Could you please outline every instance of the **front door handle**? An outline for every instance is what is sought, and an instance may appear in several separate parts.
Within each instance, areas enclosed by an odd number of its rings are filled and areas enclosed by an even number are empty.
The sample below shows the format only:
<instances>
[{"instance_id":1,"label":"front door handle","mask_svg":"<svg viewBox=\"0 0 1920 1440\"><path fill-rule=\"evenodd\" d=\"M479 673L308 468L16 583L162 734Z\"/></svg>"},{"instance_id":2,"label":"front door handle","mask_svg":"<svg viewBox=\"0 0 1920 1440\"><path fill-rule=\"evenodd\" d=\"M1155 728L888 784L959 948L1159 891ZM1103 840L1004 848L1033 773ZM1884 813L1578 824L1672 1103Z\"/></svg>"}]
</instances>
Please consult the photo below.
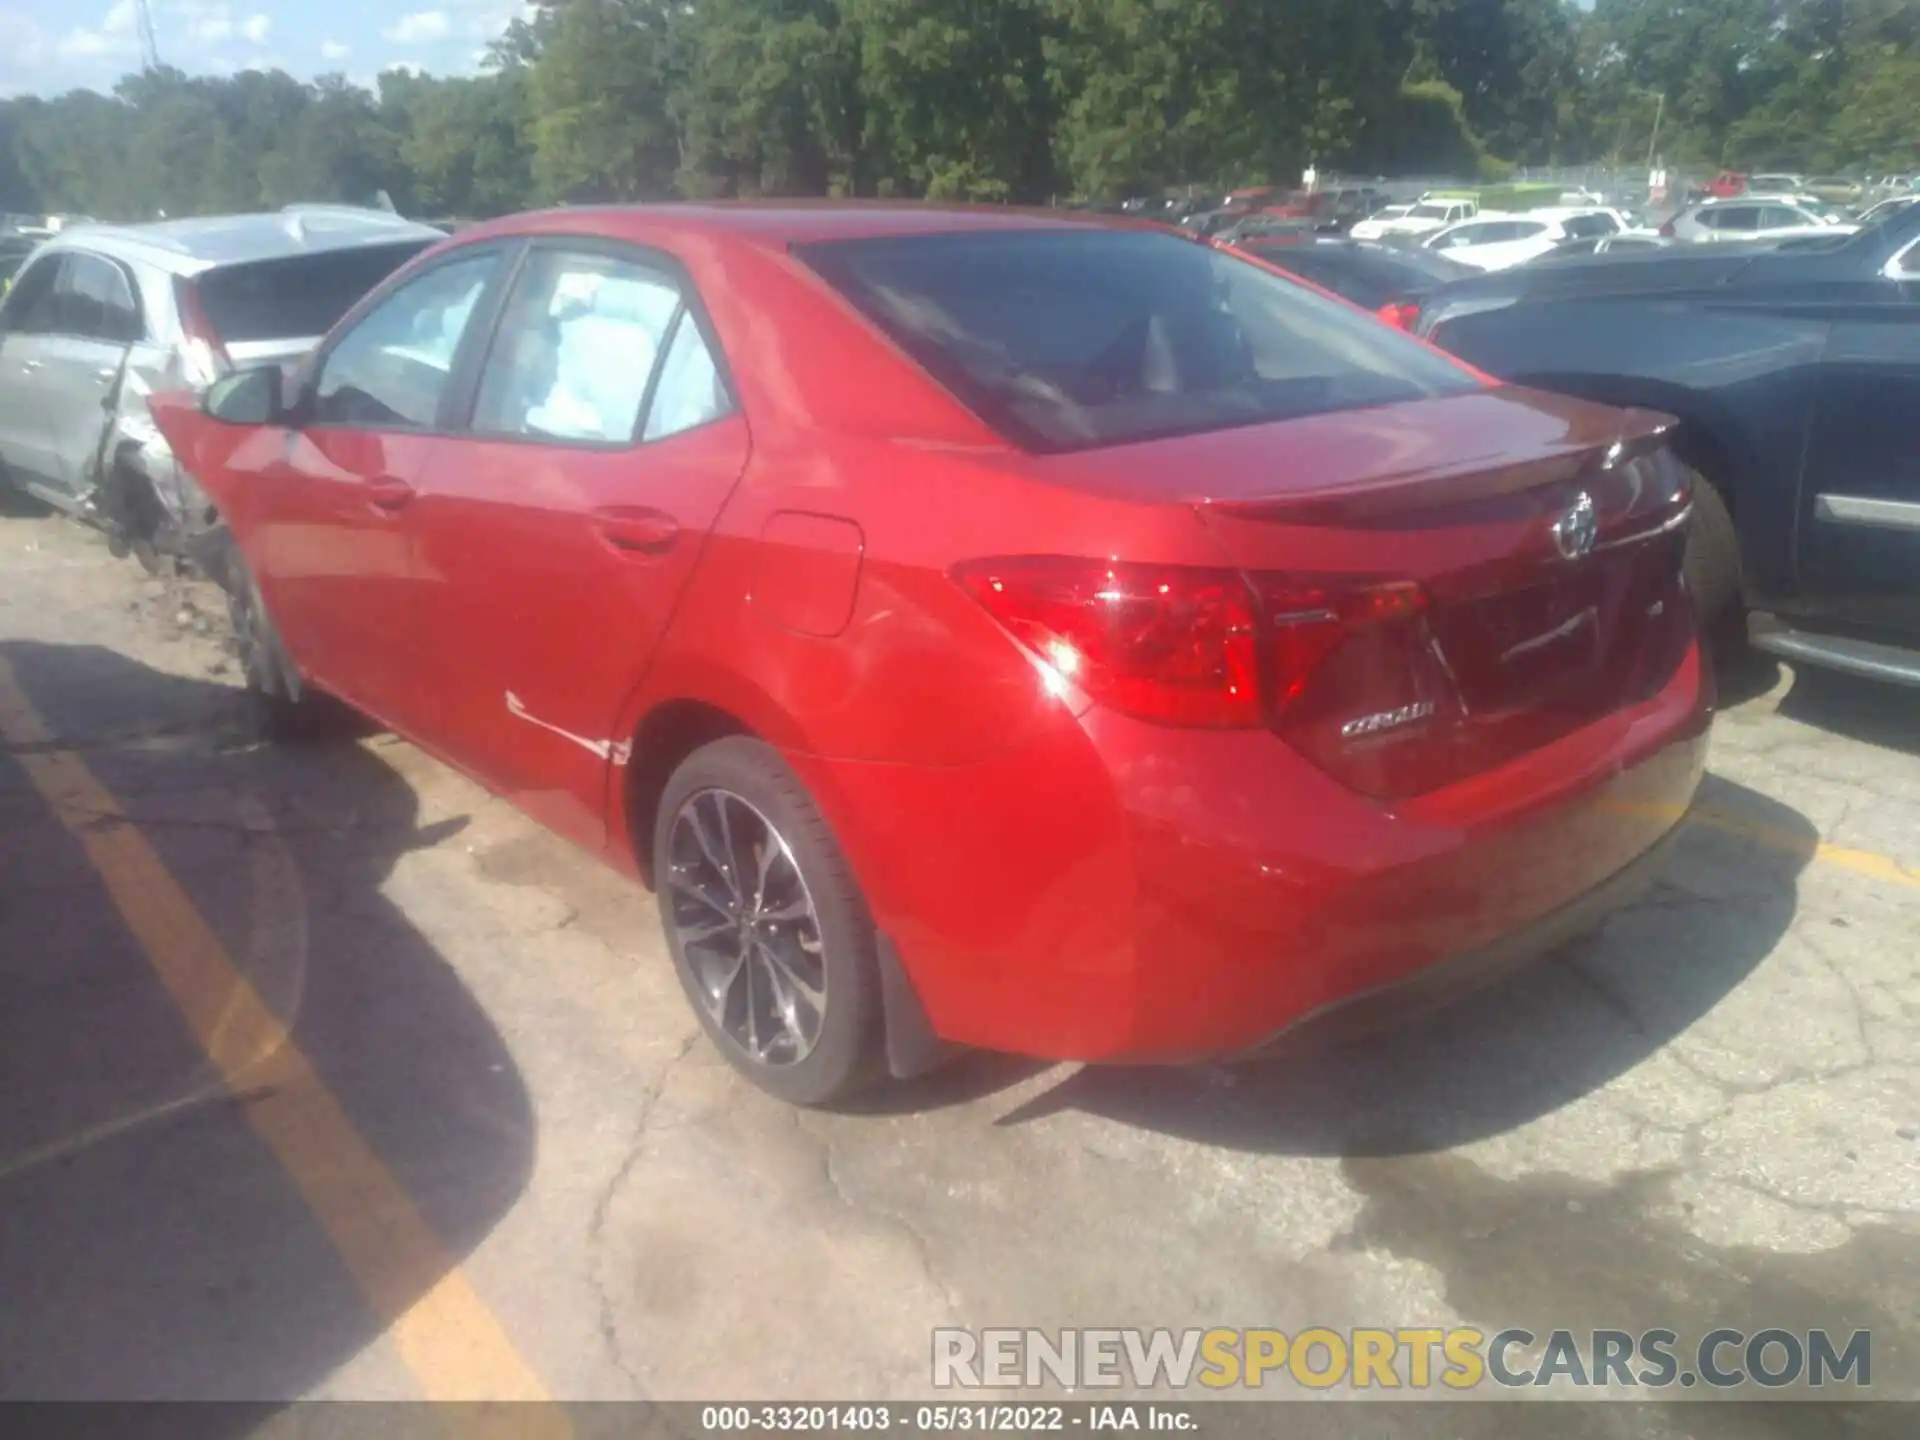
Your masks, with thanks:
<instances>
[{"instance_id":1,"label":"front door handle","mask_svg":"<svg viewBox=\"0 0 1920 1440\"><path fill-rule=\"evenodd\" d=\"M378 509L391 512L401 509L413 499L415 492L412 487L402 480L386 477L368 481L366 494L369 504Z\"/></svg>"},{"instance_id":2,"label":"front door handle","mask_svg":"<svg viewBox=\"0 0 1920 1440\"><path fill-rule=\"evenodd\" d=\"M617 552L635 556L657 556L667 554L677 542L679 527L672 517L656 510L612 508L594 512L594 522L604 542Z\"/></svg>"},{"instance_id":3,"label":"front door handle","mask_svg":"<svg viewBox=\"0 0 1920 1440\"><path fill-rule=\"evenodd\" d=\"M28 359L20 362L20 369L25 373L30 374L38 372L43 366L44 362L34 359Z\"/></svg>"}]
</instances>

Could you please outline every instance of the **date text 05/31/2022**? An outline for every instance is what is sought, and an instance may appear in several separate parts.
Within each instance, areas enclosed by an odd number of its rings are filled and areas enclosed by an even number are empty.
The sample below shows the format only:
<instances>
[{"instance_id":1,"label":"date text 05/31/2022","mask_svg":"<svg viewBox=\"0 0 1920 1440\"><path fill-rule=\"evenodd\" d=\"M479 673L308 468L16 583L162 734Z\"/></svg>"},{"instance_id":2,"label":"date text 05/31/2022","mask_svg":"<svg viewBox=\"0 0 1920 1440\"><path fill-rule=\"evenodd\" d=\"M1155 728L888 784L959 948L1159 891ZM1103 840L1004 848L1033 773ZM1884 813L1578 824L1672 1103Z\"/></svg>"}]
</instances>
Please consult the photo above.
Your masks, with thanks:
<instances>
[{"instance_id":1,"label":"date text 05/31/2022","mask_svg":"<svg viewBox=\"0 0 1920 1440\"><path fill-rule=\"evenodd\" d=\"M1083 1404L1070 1407L1054 1404L930 1404L768 1405L716 1405L701 1407L701 1430L710 1433L828 1433L897 1431L923 1434L986 1433L1024 1434L1070 1431L1142 1431L1173 1433L1196 1431L1200 1423L1190 1410L1178 1406L1141 1403Z\"/></svg>"}]
</instances>

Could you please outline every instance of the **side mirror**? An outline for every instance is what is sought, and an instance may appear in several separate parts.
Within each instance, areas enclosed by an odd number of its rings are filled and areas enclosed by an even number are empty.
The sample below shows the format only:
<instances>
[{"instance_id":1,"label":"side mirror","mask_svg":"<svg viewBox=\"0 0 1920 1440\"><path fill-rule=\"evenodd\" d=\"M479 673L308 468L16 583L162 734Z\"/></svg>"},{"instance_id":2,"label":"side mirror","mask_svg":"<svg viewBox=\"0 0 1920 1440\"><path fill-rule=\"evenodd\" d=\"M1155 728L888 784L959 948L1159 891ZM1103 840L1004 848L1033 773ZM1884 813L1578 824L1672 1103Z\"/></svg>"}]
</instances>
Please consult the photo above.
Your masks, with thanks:
<instances>
[{"instance_id":1,"label":"side mirror","mask_svg":"<svg viewBox=\"0 0 1920 1440\"><path fill-rule=\"evenodd\" d=\"M269 364L236 371L211 385L202 396L201 409L212 419L230 425L270 425L284 423L289 415L284 374L279 364Z\"/></svg>"}]
</instances>

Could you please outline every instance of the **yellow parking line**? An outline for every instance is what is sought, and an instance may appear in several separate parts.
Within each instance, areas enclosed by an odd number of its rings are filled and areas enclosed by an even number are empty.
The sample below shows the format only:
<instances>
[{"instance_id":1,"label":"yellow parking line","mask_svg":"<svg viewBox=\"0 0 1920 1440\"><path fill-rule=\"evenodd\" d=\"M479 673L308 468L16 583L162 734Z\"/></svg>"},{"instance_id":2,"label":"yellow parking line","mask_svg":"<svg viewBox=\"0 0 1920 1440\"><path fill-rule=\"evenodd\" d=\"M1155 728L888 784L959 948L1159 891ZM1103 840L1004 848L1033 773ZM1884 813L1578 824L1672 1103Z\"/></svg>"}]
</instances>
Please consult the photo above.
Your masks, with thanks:
<instances>
[{"instance_id":1,"label":"yellow parking line","mask_svg":"<svg viewBox=\"0 0 1920 1440\"><path fill-rule=\"evenodd\" d=\"M127 927L228 1089L246 1094L243 1112L301 1192L429 1400L546 1400L546 1389L430 1228L407 1192L358 1131L284 1026L239 969L191 900L114 798L75 753L47 748L55 739L6 661L0 658L0 734L50 808L84 848Z\"/></svg>"},{"instance_id":2,"label":"yellow parking line","mask_svg":"<svg viewBox=\"0 0 1920 1440\"><path fill-rule=\"evenodd\" d=\"M1677 805L1628 802L1607 802L1604 808L1626 815L1661 820L1671 824L1683 822L1743 838L1805 862L1817 861L1895 885L1920 889L1920 871L1880 853L1835 845L1787 829L1750 820L1730 812L1703 805L1689 809Z\"/></svg>"},{"instance_id":3,"label":"yellow parking line","mask_svg":"<svg viewBox=\"0 0 1920 1440\"><path fill-rule=\"evenodd\" d=\"M1767 847L1857 873L1880 881L1920 890L1920 872L1882 854L1809 839L1777 827L1760 824L1720 811L1700 808L1690 816L1693 823L1752 840Z\"/></svg>"}]
</instances>

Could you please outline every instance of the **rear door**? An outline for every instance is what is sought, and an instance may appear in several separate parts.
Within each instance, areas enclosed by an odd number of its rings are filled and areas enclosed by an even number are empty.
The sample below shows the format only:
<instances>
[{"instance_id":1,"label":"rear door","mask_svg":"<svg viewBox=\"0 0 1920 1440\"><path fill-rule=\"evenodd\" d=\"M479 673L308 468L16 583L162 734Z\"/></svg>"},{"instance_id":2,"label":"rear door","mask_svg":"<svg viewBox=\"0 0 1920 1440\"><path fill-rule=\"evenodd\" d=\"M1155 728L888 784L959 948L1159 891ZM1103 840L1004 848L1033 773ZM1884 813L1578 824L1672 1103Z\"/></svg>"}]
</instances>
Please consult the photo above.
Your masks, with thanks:
<instances>
[{"instance_id":1,"label":"rear door","mask_svg":"<svg viewBox=\"0 0 1920 1440\"><path fill-rule=\"evenodd\" d=\"M539 241L527 252L475 385L469 434L438 449L423 476L415 512L423 578L421 654L446 705L439 736L449 755L548 824L588 844L602 840L608 767L624 741L610 730L664 632L716 519L746 464L749 434L732 398L719 348L689 279L673 259L657 252L580 240Z\"/></svg>"},{"instance_id":2,"label":"rear door","mask_svg":"<svg viewBox=\"0 0 1920 1440\"><path fill-rule=\"evenodd\" d=\"M1761 208L1756 205L1718 207L1699 216L1700 223L1709 227L1709 238L1716 241L1734 241L1753 239L1759 225Z\"/></svg>"},{"instance_id":3,"label":"rear door","mask_svg":"<svg viewBox=\"0 0 1920 1440\"><path fill-rule=\"evenodd\" d=\"M43 256L20 274L0 309L0 462L18 482L52 488L57 482L57 465L43 395L43 376L48 341L54 324L59 278L66 256L57 253Z\"/></svg>"},{"instance_id":4,"label":"rear door","mask_svg":"<svg viewBox=\"0 0 1920 1440\"><path fill-rule=\"evenodd\" d=\"M1892 259L1880 281L1866 288L1860 301L1837 306L1819 378L1815 417L1803 471L1799 534L1801 586L1809 598L1832 608L1839 618L1920 633L1920 451L1914 417L1920 414L1920 240Z\"/></svg>"},{"instance_id":5,"label":"rear door","mask_svg":"<svg viewBox=\"0 0 1920 1440\"><path fill-rule=\"evenodd\" d=\"M402 282L350 322L317 359L302 405L302 424L237 452L256 473L229 477L261 491L251 532L243 537L271 611L298 663L325 687L405 733L428 738L439 709L417 648L420 594L411 512L415 482L446 428L453 375L475 311L488 300L507 253L503 247L455 250Z\"/></svg>"},{"instance_id":6,"label":"rear door","mask_svg":"<svg viewBox=\"0 0 1920 1440\"><path fill-rule=\"evenodd\" d=\"M56 291L54 331L44 339L40 391L50 438L55 485L76 499L90 492L107 418L106 405L131 347L144 339L144 323L131 272L117 262L96 254L76 250L69 254Z\"/></svg>"}]
</instances>

